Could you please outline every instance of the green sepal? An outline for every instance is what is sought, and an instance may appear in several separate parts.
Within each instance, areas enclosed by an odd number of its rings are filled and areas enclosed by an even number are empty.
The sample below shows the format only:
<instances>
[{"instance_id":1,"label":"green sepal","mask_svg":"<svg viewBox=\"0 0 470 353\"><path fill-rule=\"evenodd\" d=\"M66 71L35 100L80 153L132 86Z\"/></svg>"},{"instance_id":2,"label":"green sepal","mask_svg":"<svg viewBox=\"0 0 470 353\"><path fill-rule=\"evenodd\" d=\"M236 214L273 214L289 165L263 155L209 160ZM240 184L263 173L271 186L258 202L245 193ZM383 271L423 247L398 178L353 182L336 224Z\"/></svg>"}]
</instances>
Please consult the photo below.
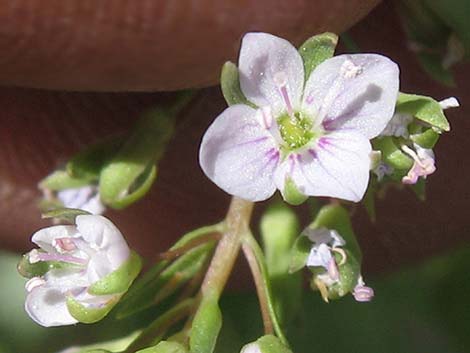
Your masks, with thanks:
<instances>
[{"instance_id":1,"label":"green sepal","mask_svg":"<svg viewBox=\"0 0 470 353\"><path fill-rule=\"evenodd\" d=\"M57 170L52 173L42 180L39 184L39 188L45 190L58 191L66 189L71 189L78 188L84 186L89 185L89 180L87 179L75 178L70 175L66 170Z\"/></svg>"},{"instance_id":2,"label":"green sepal","mask_svg":"<svg viewBox=\"0 0 470 353\"><path fill-rule=\"evenodd\" d=\"M302 279L300 274L289 274L290 258L290 251L296 238L299 233L299 223L296 214L288 206L280 202L269 207L263 215L260 222L260 227L265 253L265 260L269 278L271 285L271 291L273 299L273 303L278 319L285 327L297 313L300 308L302 288Z\"/></svg>"},{"instance_id":3,"label":"green sepal","mask_svg":"<svg viewBox=\"0 0 470 353\"><path fill-rule=\"evenodd\" d=\"M328 295L328 299L338 299L353 291L358 282L360 274L360 268L361 266L357 258L348 250L344 249L347 259L344 264L340 265L341 257L339 254L335 254L336 263L338 264L339 281L328 287L327 286ZM325 272L325 268L311 268L312 273L314 274L311 283L312 287L316 286L314 280L316 276Z\"/></svg>"},{"instance_id":4,"label":"green sepal","mask_svg":"<svg viewBox=\"0 0 470 353\"><path fill-rule=\"evenodd\" d=\"M324 61L332 57L334 54L335 49L338 42L338 37L335 33L326 32L321 34L313 36L304 42L300 47L298 51L302 58L304 64L305 82L306 82L315 68Z\"/></svg>"},{"instance_id":5,"label":"green sepal","mask_svg":"<svg viewBox=\"0 0 470 353\"><path fill-rule=\"evenodd\" d=\"M29 253L25 253L22 257L17 266L17 269L20 275L26 278L40 277L47 273L50 269L48 262L40 261L32 264L29 260Z\"/></svg>"},{"instance_id":6,"label":"green sepal","mask_svg":"<svg viewBox=\"0 0 470 353\"><path fill-rule=\"evenodd\" d=\"M413 163L413 159L404 153L397 145L394 141L395 139L389 135L384 137L376 138L372 142L374 149L381 151L382 155L382 160L389 165L395 169L402 170L408 170L412 167Z\"/></svg>"},{"instance_id":7,"label":"green sepal","mask_svg":"<svg viewBox=\"0 0 470 353\"><path fill-rule=\"evenodd\" d=\"M430 128L420 133L410 135L410 139L415 143L422 147L423 148L430 149L434 148L435 145L439 139L440 135L440 134L435 131L431 128Z\"/></svg>"},{"instance_id":8,"label":"green sepal","mask_svg":"<svg viewBox=\"0 0 470 353\"><path fill-rule=\"evenodd\" d=\"M23 255L20 261L17 266L18 273L26 278L40 277L44 275L51 270L64 270L77 269L77 265L69 263L56 261L41 261L34 263L30 263L29 258L30 252ZM38 249L36 250L41 252L44 250Z\"/></svg>"},{"instance_id":9,"label":"green sepal","mask_svg":"<svg viewBox=\"0 0 470 353\"><path fill-rule=\"evenodd\" d=\"M97 182L102 168L115 154L119 149L123 142L123 137L116 137L95 144L88 147L73 157L66 165L66 172L73 178L87 180L90 182Z\"/></svg>"},{"instance_id":10,"label":"green sepal","mask_svg":"<svg viewBox=\"0 0 470 353\"><path fill-rule=\"evenodd\" d=\"M377 187L376 183L377 183L376 179L371 178L365 195L362 201L371 222L375 223L376 219L376 197Z\"/></svg>"},{"instance_id":11,"label":"green sepal","mask_svg":"<svg viewBox=\"0 0 470 353\"><path fill-rule=\"evenodd\" d=\"M78 301L71 296L67 296L66 303L69 313L77 320L82 323L88 324L97 322L104 318L112 309L116 305L120 298L120 295L115 295L107 302L105 306L97 308L87 307L83 305Z\"/></svg>"},{"instance_id":12,"label":"green sepal","mask_svg":"<svg viewBox=\"0 0 470 353\"><path fill-rule=\"evenodd\" d=\"M145 348L145 349L137 351L136 353L185 353L189 352L187 350L181 343L168 341L162 341L156 345L152 347Z\"/></svg>"},{"instance_id":13,"label":"green sepal","mask_svg":"<svg viewBox=\"0 0 470 353\"><path fill-rule=\"evenodd\" d=\"M396 106L396 110L401 113L407 113L422 121L427 123L444 131L449 131L450 127L449 123L444 114L442 109L437 101L430 97L399 92L398 98Z\"/></svg>"},{"instance_id":14,"label":"green sepal","mask_svg":"<svg viewBox=\"0 0 470 353\"><path fill-rule=\"evenodd\" d=\"M250 106L255 108L257 107L253 103L249 102L241 90L240 86L239 77L239 72L237 67L233 62L227 61L222 68L220 80L221 87L222 93L226 101L229 106L237 104L242 104Z\"/></svg>"},{"instance_id":15,"label":"green sepal","mask_svg":"<svg viewBox=\"0 0 470 353\"><path fill-rule=\"evenodd\" d=\"M163 154L167 144L173 133L174 127L174 113L169 110L159 109L154 109L144 114L138 122L133 132L115 155L102 169L100 174L99 189L99 193L103 203L113 208L121 209L130 205L142 197L150 188L157 175L157 170L154 164L159 161Z\"/></svg>"},{"instance_id":16,"label":"green sepal","mask_svg":"<svg viewBox=\"0 0 470 353\"><path fill-rule=\"evenodd\" d=\"M294 273L304 268L306 264L310 251L312 247L312 243L308 237L301 235L295 241L290 253L290 257L289 273Z\"/></svg>"},{"instance_id":17,"label":"green sepal","mask_svg":"<svg viewBox=\"0 0 470 353\"><path fill-rule=\"evenodd\" d=\"M261 353L292 353L292 352L287 346L282 343L280 339L272 335L265 335L258 339L255 344L257 344L260 349Z\"/></svg>"},{"instance_id":18,"label":"green sepal","mask_svg":"<svg viewBox=\"0 0 470 353\"><path fill-rule=\"evenodd\" d=\"M202 298L202 300L193 320L189 340L190 353L213 353L217 340L218 335L222 326L222 314L220 310L216 296L208 295Z\"/></svg>"},{"instance_id":19,"label":"green sepal","mask_svg":"<svg viewBox=\"0 0 470 353\"><path fill-rule=\"evenodd\" d=\"M346 243L342 248L349 250L354 257L360 262L362 257L361 251L352 227L349 213L346 209L339 205L331 204L322 207L313 223L309 227L314 229L323 228L332 229L336 230Z\"/></svg>"},{"instance_id":20,"label":"green sepal","mask_svg":"<svg viewBox=\"0 0 470 353\"><path fill-rule=\"evenodd\" d=\"M123 263L120 267L91 285L88 289L88 293L92 295L107 295L123 293L127 291L139 273L142 267L142 261L139 255L135 252L131 251L129 259Z\"/></svg>"},{"instance_id":21,"label":"green sepal","mask_svg":"<svg viewBox=\"0 0 470 353\"><path fill-rule=\"evenodd\" d=\"M288 203L292 205L299 205L305 202L308 198L308 196L304 195L297 187L291 178L287 177L285 182L284 189L282 192L282 196L284 200Z\"/></svg>"},{"instance_id":22,"label":"green sepal","mask_svg":"<svg viewBox=\"0 0 470 353\"><path fill-rule=\"evenodd\" d=\"M77 216L84 215L90 215L92 214L82 209L66 208L58 208L56 209L51 210L44 212L43 212L41 217L44 219L49 219L53 218L58 220L67 222L73 224L75 224L75 220Z\"/></svg>"}]
</instances>

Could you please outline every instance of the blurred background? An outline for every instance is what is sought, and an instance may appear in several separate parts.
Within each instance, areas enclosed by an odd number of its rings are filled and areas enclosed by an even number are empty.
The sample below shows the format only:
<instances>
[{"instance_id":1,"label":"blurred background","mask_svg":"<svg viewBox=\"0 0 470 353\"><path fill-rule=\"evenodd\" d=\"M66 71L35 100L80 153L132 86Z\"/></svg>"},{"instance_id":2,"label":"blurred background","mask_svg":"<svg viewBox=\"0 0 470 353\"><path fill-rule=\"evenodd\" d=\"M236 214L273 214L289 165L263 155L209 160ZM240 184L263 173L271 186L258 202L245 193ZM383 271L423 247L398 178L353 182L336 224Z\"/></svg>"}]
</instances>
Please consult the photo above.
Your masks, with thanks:
<instances>
[{"instance_id":1,"label":"blurred background","mask_svg":"<svg viewBox=\"0 0 470 353\"><path fill-rule=\"evenodd\" d=\"M470 193L466 176L470 169L466 152L469 148L470 63L466 62L470 32L467 18L470 13L469 2L457 0L400 1L260 1L256 2L232 1L116 1L113 5L83 0L67 7L62 1L0 1L0 96L0 138L2 145L0 152L0 277L3 289L0 294L0 353L55 352L67 343L83 343L113 338L140 324L136 319L127 322L45 330L31 322L23 312L24 283L15 270L18 254L30 248L29 239L34 230L47 224L39 219L37 182L86 145L106 136L128 130L143 110L172 98L174 94L160 91L202 87L194 101L180 114L179 128L160 165L160 175L148 197L123 212L112 211L108 214L128 238L130 245L149 260L165 249L184 232L223 217L229 199L204 177L197 164L197 149L202 133L226 105L216 84L221 64L228 59L235 61L241 35L249 30L263 30L285 37L298 44L313 34L328 30L343 34L338 52L377 52L391 57L401 68L401 91L432 96L437 100L456 95L462 107L446 112L453 130L442 137L436 149L437 171L427 181L427 201L423 203L409 190L393 191L377 204L377 223L371 223L362 207L355 213L354 224L364 255L364 274L376 291L374 303L356 304L349 298L326 305L316 293L305 293L302 313L289 332L295 352L440 352L470 352L470 307L466 300L470 295L470 222L468 218ZM235 275L237 284L222 304L227 316L219 352L234 352L261 332L256 299L242 264Z\"/></svg>"}]
</instances>

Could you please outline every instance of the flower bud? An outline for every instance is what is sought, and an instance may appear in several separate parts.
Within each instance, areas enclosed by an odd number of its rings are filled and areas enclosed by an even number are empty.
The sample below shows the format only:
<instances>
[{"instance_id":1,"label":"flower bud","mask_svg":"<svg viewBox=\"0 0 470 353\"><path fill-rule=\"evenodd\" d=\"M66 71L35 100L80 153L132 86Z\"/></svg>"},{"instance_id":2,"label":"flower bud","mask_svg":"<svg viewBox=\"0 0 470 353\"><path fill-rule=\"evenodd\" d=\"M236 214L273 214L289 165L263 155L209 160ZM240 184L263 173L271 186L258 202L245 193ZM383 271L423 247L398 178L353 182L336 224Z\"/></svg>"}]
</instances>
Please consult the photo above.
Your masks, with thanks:
<instances>
[{"instance_id":1,"label":"flower bud","mask_svg":"<svg viewBox=\"0 0 470 353\"><path fill-rule=\"evenodd\" d=\"M141 269L141 261L139 256L130 250L120 231L105 217L94 215L77 215L75 221L76 225L60 225L42 229L32 235L32 241L40 247L24 256L18 267L21 274L30 278L26 285L27 294L25 308L30 317L39 324L47 327L74 324L78 322L89 323L99 321L109 312L127 290Z\"/></svg>"},{"instance_id":2,"label":"flower bud","mask_svg":"<svg viewBox=\"0 0 470 353\"><path fill-rule=\"evenodd\" d=\"M240 353L292 353L292 351L286 346L276 337L272 335L266 335L253 342L248 344L243 347Z\"/></svg>"}]
</instances>

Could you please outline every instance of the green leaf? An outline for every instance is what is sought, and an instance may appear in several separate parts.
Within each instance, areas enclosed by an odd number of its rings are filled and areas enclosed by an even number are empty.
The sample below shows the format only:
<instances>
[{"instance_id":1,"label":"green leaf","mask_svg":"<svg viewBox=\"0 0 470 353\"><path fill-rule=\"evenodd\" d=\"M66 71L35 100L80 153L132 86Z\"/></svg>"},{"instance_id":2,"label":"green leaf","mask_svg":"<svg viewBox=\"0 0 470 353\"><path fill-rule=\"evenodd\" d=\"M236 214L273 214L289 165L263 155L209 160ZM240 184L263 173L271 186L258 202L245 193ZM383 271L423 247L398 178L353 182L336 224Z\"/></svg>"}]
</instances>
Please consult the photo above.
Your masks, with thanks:
<instances>
[{"instance_id":1,"label":"green leaf","mask_svg":"<svg viewBox=\"0 0 470 353\"><path fill-rule=\"evenodd\" d=\"M120 299L120 295L116 295L107 301L105 306L96 308L92 307L86 307L76 300L71 296L67 296L66 304L69 311L72 316L77 320L82 323L86 323L88 324L97 322L104 318L112 309Z\"/></svg>"},{"instance_id":2,"label":"green leaf","mask_svg":"<svg viewBox=\"0 0 470 353\"><path fill-rule=\"evenodd\" d=\"M161 261L156 264L140 279L132 286L121 302L117 311L117 317L121 319L154 305L154 300L161 288L165 286L174 274L181 272L180 280L182 281L187 279L193 271L197 271L203 268L208 255L212 252L214 245L214 241L209 241L203 248L197 247L187 252L171 265L167 267L168 261ZM177 241L169 250L176 250L183 247L193 241L212 233L222 232L224 227L223 223L198 228L186 234ZM191 266L193 263L195 267Z\"/></svg>"},{"instance_id":3,"label":"green leaf","mask_svg":"<svg viewBox=\"0 0 470 353\"><path fill-rule=\"evenodd\" d=\"M239 77L239 72L237 67L233 62L227 61L222 68L220 80L222 92L224 97L226 101L229 106L237 104L244 104L255 108L257 107L253 103L249 102L241 90L240 86Z\"/></svg>"},{"instance_id":4,"label":"green leaf","mask_svg":"<svg viewBox=\"0 0 470 353\"><path fill-rule=\"evenodd\" d=\"M115 154L119 149L123 143L123 137L115 137L90 146L76 155L67 163L66 168L67 173L72 177L75 178L87 180L90 182L97 182L102 168Z\"/></svg>"},{"instance_id":5,"label":"green leaf","mask_svg":"<svg viewBox=\"0 0 470 353\"><path fill-rule=\"evenodd\" d=\"M415 143L424 148L429 149L433 149L440 136L439 133L438 133L431 128L429 128L423 132L416 134L410 135L410 139Z\"/></svg>"},{"instance_id":6,"label":"green leaf","mask_svg":"<svg viewBox=\"0 0 470 353\"><path fill-rule=\"evenodd\" d=\"M300 46L299 50L299 54L301 55L304 65L305 78L305 82L307 81L313 71L319 64L333 56L336 46L338 42L338 37L335 33L326 32L325 33L313 36L306 41Z\"/></svg>"},{"instance_id":7,"label":"green leaf","mask_svg":"<svg viewBox=\"0 0 470 353\"><path fill-rule=\"evenodd\" d=\"M444 131L450 131L450 126L444 114L442 109L437 101L430 97L404 93L400 92L397 101L396 110L401 113L406 113L410 114L418 119L438 128Z\"/></svg>"},{"instance_id":8,"label":"green leaf","mask_svg":"<svg viewBox=\"0 0 470 353\"><path fill-rule=\"evenodd\" d=\"M91 285L88 290L88 293L94 295L106 295L122 293L126 292L128 290L132 283L139 273L142 267L142 261L139 255L132 250L129 259L125 262L116 270L107 275Z\"/></svg>"},{"instance_id":9,"label":"green leaf","mask_svg":"<svg viewBox=\"0 0 470 353\"><path fill-rule=\"evenodd\" d=\"M299 232L299 223L295 213L283 203L277 203L268 208L262 217L260 222L261 234L265 251L266 265L267 268L273 296L273 304L279 321L285 326L295 317L300 308L302 288L302 279L300 274L289 274L290 256L290 251L295 240Z\"/></svg>"},{"instance_id":10,"label":"green leaf","mask_svg":"<svg viewBox=\"0 0 470 353\"><path fill-rule=\"evenodd\" d=\"M144 114L138 122L133 132L113 158L102 168L100 175L99 190L100 196L103 202L111 207L120 209L126 207L140 198L148 191L156 176L157 172L156 168L154 164L159 161L163 154L167 144L173 133L175 120L174 115L169 110L159 109L154 109Z\"/></svg>"},{"instance_id":11,"label":"green leaf","mask_svg":"<svg viewBox=\"0 0 470 353\"><path fill-rule=\"evenodd\" d=\"M67 222L73 224L75 224L75 220L77 216L82 215L90 215L92 214L88 212L81 209L65 208L58 208L43 213L42 216L43 219L49 219L53 218L58 220Z\"/></svg>"},{"instance_id":12,"label":"green leaf","mask_svg":"<svg viewBox=\"0 0 470 353\"><path fill-rule=\"evenodd\" d=\"M222 314L220 310L216 296L204 296L194 318L191 329L189 344L191 353L212 353L215 347L218 335L222 326Z\"/></svg>"},{"instance_id":13,"label":"green leaf","mask_svg":"<svg viewBox=\"0 0 470 353\"><path fill-rule=\"evenodd\" d=\"M130 315L153 306L157 304L174 293L204 268L210 255L214 248L214 242L209 242L190 250L176 260L166 268L137 292L133 292L129 298L120 309L118 316L121 318Z\"/></svg>"},{"instance_id":14,"label":"green leaf","mask_svg":"<svg viewBox=\"0 0 470 353\"><path fill-rule=\"evenodd\" d=\"M308 198L309 197L300 192L295 184L292 180L291 178L287 178L285 184L284 189L282 192L282 196L284 200L288 203L292 205L299 205L305 202Z\"/></svg>"},{"instance_id":15,"label":"green leaf","mask_svg":"<svg viewBox=\"0 0 470 353\"><path fill-rule=\"evenodd\" d=\"M265 335L257 340L256 343L259 346L261 353L292 353L292 352L287 346L282 343L280 339L272 335Z\"/></svg>"},{"instance_id":16,"label":"green leaf","mask_svg":"<svg viewBox=\"0 0 470 353\"><path fill-rule=\"evenodd\" d=\"M71 189L78 188L84 186L89 185L89 180L87 179L75 178L70 175L67 171L63 170L57 170L42 180L38 185L40 189L56 191L67 189Z\"/></svg>"},{"instance_id":17,"label":"green leaf","mask_svg":"<svg viewBox=\"0 0 470 353\"><path fill-rule=\"evenodd\" d=\"M137 353L186 353L187 351L185 347L181 344L177 342L166 341L162 341L155 346L143 349L136 352Z\"/></svg>"},{"instance_id":18,"label":"green leaf","mask_svg":"<svg viewBox=\"0 0 470 353\"><path fill-rule=\"evenodd\" d=\"M409 185L410 187L418 198L419 200L424 201L426 200L426 180L422 178L419 178L417 182L415 184Z\"/></svg>"},{"instance_id":19,"label":"green leaf","mask_svg":"<svg viewBox=\"0 0 470 353\"><path fill-rule=\"evenodd\" d=\"M375 150L380 150L382 154L383 161L395 169L402 170L408 170L412 167L413 163L413 159L404 153L395 143L395 138L388 136L384 136L386 137L377 138L372 141L373 146Z\"/></svg>"}]
</instances>

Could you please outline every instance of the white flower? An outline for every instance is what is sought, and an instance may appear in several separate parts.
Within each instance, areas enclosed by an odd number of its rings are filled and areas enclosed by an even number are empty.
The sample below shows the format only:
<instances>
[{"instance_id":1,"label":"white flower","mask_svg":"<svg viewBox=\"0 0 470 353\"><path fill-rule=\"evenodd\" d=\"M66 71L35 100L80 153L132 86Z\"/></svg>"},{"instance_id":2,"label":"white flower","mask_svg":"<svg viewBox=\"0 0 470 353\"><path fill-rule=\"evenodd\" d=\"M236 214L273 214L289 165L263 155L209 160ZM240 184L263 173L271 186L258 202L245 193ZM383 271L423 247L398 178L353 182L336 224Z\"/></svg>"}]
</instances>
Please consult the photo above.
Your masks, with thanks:
<instances>
[{"instance_id":1,"label":"white flower","mask_svg":"<svg viewBox=\"0 0 470 353\"><path fill-rule=\"evenodd\" d=\"M416 184L419 177L425 178L436 171L435 162L435 158L432 149L427 149L423 148L416 144L413 144L415 150L414 150L407 146L402 146L402 150L414 159L413 165L406 175L402 179L402 183L407 184Z\"/></svg>"},{"instance_id":2,"label":"white flower","mask_svg":"<svg viewBox=\"0 0 470 353\"><path fill-rule=\"evenodd\" d=\"M65 208L69 208L80 209L96 215L102 214L106 209L102 202L101 202L97 187L92 185L87 185L82 187L70 189L61 190L57 192L57 198L62 204Z\"/></svg>"},{"instance_id":3,"label":"white flower","mask_svg":"<svg viewBox=\"0 0 470 353\"><path fill-rule=\"evenodd\" d=\"M60 225L39 230L32 237L32 241L39 246L39 250L32 250L29 254L29 263L36 263L41 261L58 263L62 266L52 268L42 277L35 277L29 280L26 285L27 294L25 308L30 317L39 324L46 327L73 324L78 322L70 313L67 306L67 297L71 297L86 307L93 308L99 308L107 305L114 296L108 295L97 296L89 294L87 290L93 284L120 267L130 257L130 250L120 231L107 219L101 216L91 215L81 215L76 217L76 226Z\"/></svg>"},{"instance_id":4,"label":"white flower","mask_svg":"<svg viewBox=\"0 0 470 353\"><path fill-rule=\"evenodd\" d=\"M327 196L360 202L368 185L371 146L369 141L383 131L393 114L398 91L398 66L387 58L376 54L338 55L320 64L305 81L303 62L297 50L286 40L264 33L247 33L243 39L239 60L240 86L246 98L260 108L255 109L249 106L240 104L229 107L217 117L204 136L199 155L202 169L211 180L228 193L252 201L267 200L278 188L283 194L287 180L291 181L302 194L310 196Z\"/></svg>"},{"instance_id":5,"label":"white flower","mask_svg":"<svg viewBox=\"0 0 470 353\"><path fill-rule=\"evenodd\" d=\"M333 252L337 252L341 254L344 262L346 258L345 252L340 248L345 245L344 239L334 230L323 228L314 229L308 228L301 234L308 237L313 243L311 250L307 259L306 265L310 267L322 267L327 271L322 277L323 282L329 285L339 280L339 273Z\"/></svg>"}]
</instances>

